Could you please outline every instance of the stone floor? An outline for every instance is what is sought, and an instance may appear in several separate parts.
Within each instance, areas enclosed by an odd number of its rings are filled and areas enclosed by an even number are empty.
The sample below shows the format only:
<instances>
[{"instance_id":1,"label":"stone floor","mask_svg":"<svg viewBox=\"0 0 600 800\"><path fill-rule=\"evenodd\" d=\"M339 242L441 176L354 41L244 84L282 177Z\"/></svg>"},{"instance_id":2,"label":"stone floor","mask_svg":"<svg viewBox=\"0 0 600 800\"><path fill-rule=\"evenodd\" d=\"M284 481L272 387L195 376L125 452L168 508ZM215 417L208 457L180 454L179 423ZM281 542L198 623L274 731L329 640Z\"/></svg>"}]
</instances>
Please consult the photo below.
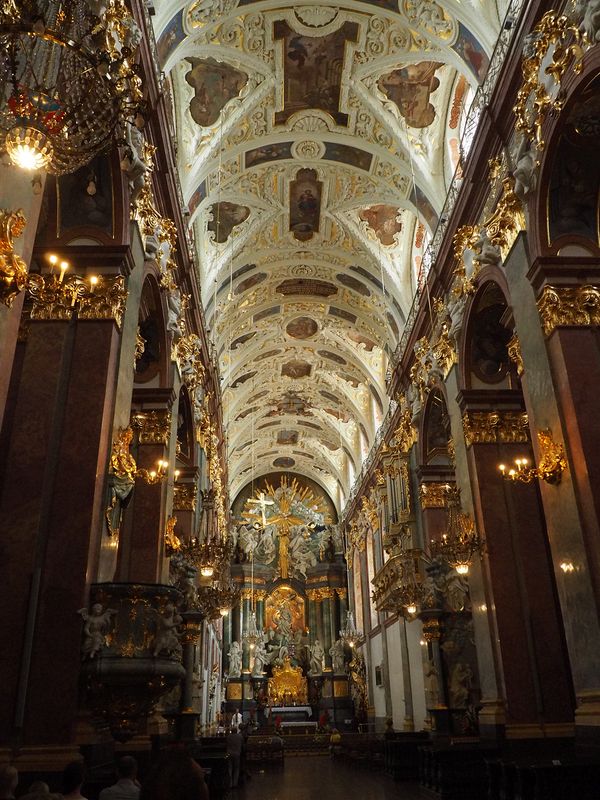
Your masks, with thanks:
<instances>
[{"instance_id":1,"label":"stone floor","mask_svg":"<svg viewBox=\"0 0 600 800\"><path fill-rule=\"evenodd\" d=\"M267 768L263 770L256 766L253 767L251 779L242 787L232 790L231 800L421 800L423 797L416 783L395 782L380 771L370 771L365 768L357 768L332 760L327 756L286 757L284 766L280 768Z\"/></svg>"}]
</instances>

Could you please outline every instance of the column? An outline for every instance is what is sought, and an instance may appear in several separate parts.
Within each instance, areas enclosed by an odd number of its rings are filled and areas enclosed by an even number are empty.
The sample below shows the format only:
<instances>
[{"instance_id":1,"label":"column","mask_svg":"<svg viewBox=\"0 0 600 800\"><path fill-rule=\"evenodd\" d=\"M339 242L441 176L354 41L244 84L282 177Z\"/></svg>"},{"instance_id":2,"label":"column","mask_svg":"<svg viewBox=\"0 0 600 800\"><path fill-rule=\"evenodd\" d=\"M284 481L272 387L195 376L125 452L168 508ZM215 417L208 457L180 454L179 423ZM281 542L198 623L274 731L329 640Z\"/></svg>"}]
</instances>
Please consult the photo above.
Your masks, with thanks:
<instances>
[{"instance_id":1,"label":"column","mask_svg":"<svg viewBox=\"0 0 600 800\"><path fill-rule=\"evenodd\" d=\"M329 653L332 643L332 631L331 627L332 607L332 598L334 597L334 593L333 589L323 589L323 599L321 604L322 608L324 641L322 642L325 653L325 667L331 667L332 663L331 657Z\"/></svg>"},{"instance_id":2,"label":"column","mask_svg":"<svg viewBox=\"0 0 600 800\"><path fill-rule=\"evenodd\" d=\"M338 610L336 630L336 638L339 634L339 631L345 626L346 622L348 606L347 605L347 589L336 589L336 592L338 600L337 606Z\"/></svg>"},{"instance_id":3,"label":"column","mask_svg":"<svg viewBox=\"0 0 600 800\"><path fill-rule=\"evenodd\" d=\"M151 484L143 479L138 479L125 515L119 555L118 573L121 581L140 582L161 582L166 581L164 551L164 533L166 525L167 493L168 488L166 480ZM171 388L163 389L134 389L131 424L135 437L132 449L139 469L156 470L160 460L167 461L172 472L176 433L177 408L171 413L175 393Z\"/></svg>"},{"instance_id":4,"label":"column","mask_svg":"<svg viewBox=\"0 0 600 800\"><path fill-rule=\"evenodd\" d=\"M263 631L265 624L264 607L266 595L266 590L256 590L255 593L256 609L257 627L259 631Z\"/></svg>"},{"instance_id":5,"label":"column","mask_svg":"<svg viewBox=\"0 0 600 800\"><path fill-rule=\"evenodd\" d=\"M181 638L182 648L182 661L186 674L181 686L181 697L179 721L179 738L185 740L193 740L195 736L195 728L198 715L193 708L193 685L195 649L200 642L200 631L203 618L201 612L187 611L182 613L183 619L183 633Z\"/></svg>"},{"instance_id":6,"label":"column","mask_svg":"<svg viewBox=\"0 0 600 800\"><path fill-rule=\"evenodd\" d=\"M322 596L319 590L315 590L316 594L315 604L316 616L316 625L317 631L316 636L323 646L325 641L324 634L323 609Z\"/></svg>"},{"instance_id":7,"label":"column","mask_svg":"<svg viewBox=\"0 0 600 800\"><path fill-rule=\"evenodd\" d=\"M310 645L313 645L316 638L318 638L317 631L317 606L314 597L314 590L307 591L309 619L309 639Z\"/></svg>"},{"instance_id":8,"label":"column","mask_svg":"<svg viewBox=\"0 0 600 800\"><path fill-rule=\"evenodd\" d=\"M3 165L0 186L0 211L15 212L22 210L26 225L21 235L13 237L13 252L20 257L29 269L43 196L43 191L36 195L32 189L32 176L17 167ZM10 301L6 298L0 300L0 426L3 418L17 343L25 294L22 290ZM45 180L45 172L40 175L42 191Z\"/></svg>"},{"instance_id":9,"label":"column","mask_svg":"<svg viewBox=\"0 0 600 800\"><path fill-rule=\"evenodd\" d=\"M507 736L568 734L573 715L569 667L563 643L562 624L556 601L556 591L536 482L517 485L501 479L498 463L511 464L517 456L529 455L527 418L520 406L520 393L512 390L499 390L483 401L481 391L463 391L459 396L475 501L476 521L487 542L482 563L491 599L486 608L496 630L495 655L501 671L505 705ZM494 411L483 410L483 404L493 405Z\"/></svg>"},{"instance_id":10,"label":"column","mask_svg":"<svg viewBox=\"0 0 600 800\"><path fill-rule=\"evenodd\" d=\"M242 589L242 636L248 631L251 615L251 589ZM243 646L243 655L242 666L243 670L249 670L250 668L251 655L249 647L245 644Z\"/></svg>"},{"instance_id":11,"label":"column","mask_svg":"<svg viewBox=\"0 0 600 800\"><path fill-rule=\"evenodd\" d=\"M96 303L107 301L101 286L86 311L38 303L33 307L50 318L31 320L19 346L18 365L13 374L1 443L7 467L2 477L0 507L3 523L3 557L10 566L0 588L0 626L17 657L0 662L0 682L6 695L0 705L0 735L6 743L41 746L49 744L64 746L69 755L78 697L78 678L81 660L81 621L76 612L85 604L87 581L96 573L104 515L106 485L119 350L119 321L125 300L124 287L114 308L116 319L95 317L101 313ZM60 642L60 659L51 658Z\"/></svg>"},{"instance_id":12,"label":"column","mask_svg":"<svg viewBox=\"0 0 600 800\"><path fill-rule=\"evenodd\" d=\"M600 289L600 272L597 259L568 256L537 258L530 270L524 238L520 237L512 250L506 269L521 360L523 390L532 432L550 428L554 441L564 444L568 467L558 486L539 482L559 600L561 607L573 683L577 700L576 723L586 740L598 743L600 723L600 621L597 613L600 602L600 511L597 487L600 474L599 447L600 436L599 419L595 402L600 381L600 350L598 342L597 314L589 312ZM541 455L533 434L537 464ZM585 306L586 291L589 286L590 305ZM585 619L585 632L580 626Z\"/></svg>"}]
</instances>

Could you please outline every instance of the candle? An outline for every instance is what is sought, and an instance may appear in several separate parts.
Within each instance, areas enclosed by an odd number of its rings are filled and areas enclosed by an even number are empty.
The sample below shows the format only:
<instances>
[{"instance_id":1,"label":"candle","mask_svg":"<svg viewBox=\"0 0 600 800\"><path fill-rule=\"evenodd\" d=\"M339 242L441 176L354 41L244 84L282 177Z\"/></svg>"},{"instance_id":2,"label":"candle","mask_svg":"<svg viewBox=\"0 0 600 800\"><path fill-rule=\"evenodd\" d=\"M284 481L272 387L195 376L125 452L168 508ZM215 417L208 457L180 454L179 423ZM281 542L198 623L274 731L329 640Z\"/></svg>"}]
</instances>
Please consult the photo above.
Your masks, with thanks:
<instances>
[{"instance_id":1,"label":"candle","mask_svg":"<svg viewBox=\"0 0 600 800\"><path fill-rule=\"evenodd\" d=\"M62 261L60 265L60 274L59 281L62 283L64 279L65 273L67 270L69 266L68 262L64 261Z\"/></svg>"},{"instance_id":2,"label":"candle","mask_svg":"<svg viewBox=\"0 0 600 800\"><path fill-rule=\"evenodd\" d=\"M98 284L98 277L93 275L90 279L90 292L93 293L97 284Z\"/></svg>"}]
</instances>

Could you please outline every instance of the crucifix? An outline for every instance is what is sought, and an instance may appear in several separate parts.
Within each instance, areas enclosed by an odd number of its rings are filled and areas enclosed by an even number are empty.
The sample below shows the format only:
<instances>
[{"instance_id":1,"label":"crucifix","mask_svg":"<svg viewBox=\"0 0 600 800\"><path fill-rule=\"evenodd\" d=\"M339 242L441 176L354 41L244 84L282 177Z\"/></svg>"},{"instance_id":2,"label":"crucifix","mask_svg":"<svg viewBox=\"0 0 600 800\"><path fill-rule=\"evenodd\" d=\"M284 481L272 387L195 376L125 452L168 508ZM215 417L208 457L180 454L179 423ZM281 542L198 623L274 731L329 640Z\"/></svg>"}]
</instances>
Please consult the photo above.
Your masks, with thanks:
<instances>
[{"instance_id":1,"label":"crucifix","mask_svg":"<svg viewBox=\"0 0 600 800\"><path fill-rule=\"evenodd\" d=\"M301 525L305 523L304 519L291 513L291 508L294 495L290 496L284 492L279 500L279 513L273 516L269 519L269 523L278 526L279 540L279 564L280 576L286 580L289 576L289 539L291 528L297 525Z\"/></svg>"},{"instance_id":2,"label":"crucifix","mask_svg":"<svg viewBox=\"0 0 600 800\"><path fill-rule=\"evenodd\" d=\"M262 522L263 529L267 523L266 518L266 507L274 505L274 501L266 498L265 494L261 491L258 496L258 498L252 498L247 500L247 505L253 505L260 506Z\"/></svg>"}]
</instances>

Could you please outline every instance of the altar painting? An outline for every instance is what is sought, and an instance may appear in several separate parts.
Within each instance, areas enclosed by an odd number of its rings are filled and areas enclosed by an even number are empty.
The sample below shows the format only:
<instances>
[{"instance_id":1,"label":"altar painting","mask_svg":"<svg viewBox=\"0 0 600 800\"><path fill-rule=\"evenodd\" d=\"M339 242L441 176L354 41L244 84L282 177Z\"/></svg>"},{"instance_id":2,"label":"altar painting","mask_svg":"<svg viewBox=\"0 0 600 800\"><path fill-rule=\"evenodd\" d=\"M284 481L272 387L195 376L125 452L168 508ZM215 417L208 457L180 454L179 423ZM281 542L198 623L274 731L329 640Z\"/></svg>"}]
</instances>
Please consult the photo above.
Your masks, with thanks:
<instances>
[{"instance_id":1,"label":"altar painting","mask_svg":"<svg viewBox=\"0 0 600 800\"><path fill-rule=\"evenodd\" d=\"M305 606L304 599L300 596L288 585L282 583L266 598L265 617L265 629L277 632L289 625L292 638L297 630L304 633L305 627Z\"/></svg>"}]
</instances>

